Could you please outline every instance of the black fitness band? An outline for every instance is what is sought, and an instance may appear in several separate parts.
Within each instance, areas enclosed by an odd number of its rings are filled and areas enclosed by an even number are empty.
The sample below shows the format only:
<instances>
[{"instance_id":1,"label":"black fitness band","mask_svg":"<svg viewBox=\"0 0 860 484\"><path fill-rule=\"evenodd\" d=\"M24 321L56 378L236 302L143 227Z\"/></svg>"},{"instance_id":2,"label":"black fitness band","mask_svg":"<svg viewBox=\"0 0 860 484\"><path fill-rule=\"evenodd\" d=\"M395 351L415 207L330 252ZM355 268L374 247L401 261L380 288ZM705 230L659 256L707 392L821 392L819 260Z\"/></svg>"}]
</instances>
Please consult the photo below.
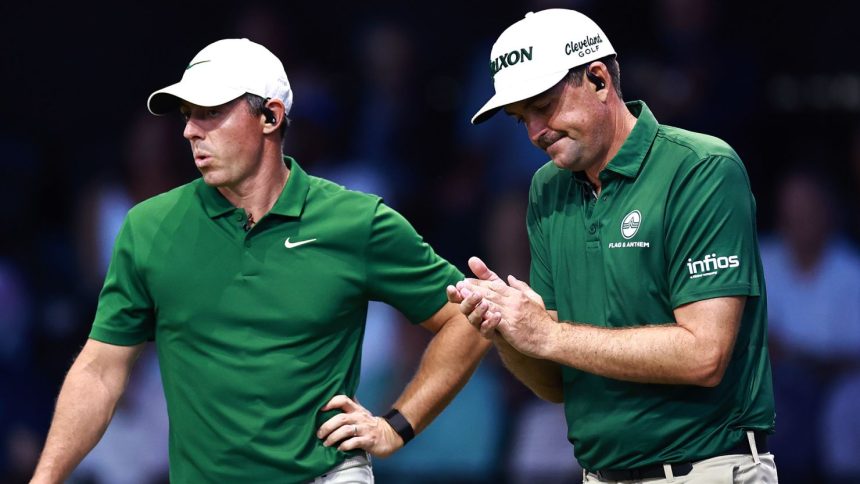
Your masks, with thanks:
<instances>
[{"instance_id":1,"label":"black fitness band","mask_svg":"<svg viewBox=\"0 0 860 484\"><path fill-rule=\"evenodd\" d=\"M404 445L414 438L415 434L412 426L400 412L395 407L386 414L383 417L400 437L402 438Z\"/></svg>"}]
</instances>

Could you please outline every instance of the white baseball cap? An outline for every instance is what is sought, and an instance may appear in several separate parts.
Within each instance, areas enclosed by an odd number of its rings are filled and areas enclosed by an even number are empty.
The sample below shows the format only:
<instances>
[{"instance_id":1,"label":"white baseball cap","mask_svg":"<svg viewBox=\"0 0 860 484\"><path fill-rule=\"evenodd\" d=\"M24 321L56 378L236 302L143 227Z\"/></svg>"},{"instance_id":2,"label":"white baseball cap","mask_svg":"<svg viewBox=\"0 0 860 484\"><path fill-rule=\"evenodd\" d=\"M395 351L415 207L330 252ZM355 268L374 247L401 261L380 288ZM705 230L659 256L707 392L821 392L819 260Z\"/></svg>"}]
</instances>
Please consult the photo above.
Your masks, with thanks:
<instances>
[{"instance_id":1,"label":"white baseball cap","mask_svg":"<svg viewBox=\"0 0 860 484\"><path fill-rule=\"evenodd\" d=\"M471 124L478 124L489 118L505 105L523 100L542 93L560 81L570 69L616 53L601 28L588 17L576 11L565 9L548 9L543 11L526 13L525 18L510 26L501 34L491 50L490 65L496 94L472 117Z\"/></svg>"},{"instance_id":2,"label":"white baseball cap","mask_svg":"<svg viewBox=\"0 0 860 484\"><path fill-rule=\"evenodd\" d=\"M205 47L194 57L186 68L180 81L176 83L154 92L148 98L147 105L150 112L157 115L163 115L176 108L180 100L204 107L218 106L233 100L247 93L255 94L264 98L276 98L282 100L285 105L285 115L289 113L292 104L293 94L286 73L280 60L263 46L244 38L219 40Z\"/></svg>"}]
</instances>

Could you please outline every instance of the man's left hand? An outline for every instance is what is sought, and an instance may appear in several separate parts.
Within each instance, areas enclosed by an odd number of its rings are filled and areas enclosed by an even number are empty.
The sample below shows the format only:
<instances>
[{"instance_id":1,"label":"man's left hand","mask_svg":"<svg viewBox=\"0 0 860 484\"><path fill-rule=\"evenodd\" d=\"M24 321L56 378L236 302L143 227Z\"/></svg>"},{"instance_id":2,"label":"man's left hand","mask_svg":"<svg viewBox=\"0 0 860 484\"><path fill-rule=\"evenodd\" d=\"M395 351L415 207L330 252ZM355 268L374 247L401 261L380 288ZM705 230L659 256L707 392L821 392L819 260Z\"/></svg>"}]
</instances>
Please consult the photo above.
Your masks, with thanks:
<instances>
[{"instance_id":1,"label":"man's left hand","mask_svg":"<svg viewBox=\"0 0 860 484\"><path fill-rule=\"evenodd\" d=\"M403 440L388 423L385 419L375 416L356 401L344 395L335 395L320 411L339 409L343 412L327 420L318 430L317 437L324 441L324 446L332 446L337 445L338 450L343 451L362 449L378 457L387 457L403 446Z\"/></svg>"}]
</instances>

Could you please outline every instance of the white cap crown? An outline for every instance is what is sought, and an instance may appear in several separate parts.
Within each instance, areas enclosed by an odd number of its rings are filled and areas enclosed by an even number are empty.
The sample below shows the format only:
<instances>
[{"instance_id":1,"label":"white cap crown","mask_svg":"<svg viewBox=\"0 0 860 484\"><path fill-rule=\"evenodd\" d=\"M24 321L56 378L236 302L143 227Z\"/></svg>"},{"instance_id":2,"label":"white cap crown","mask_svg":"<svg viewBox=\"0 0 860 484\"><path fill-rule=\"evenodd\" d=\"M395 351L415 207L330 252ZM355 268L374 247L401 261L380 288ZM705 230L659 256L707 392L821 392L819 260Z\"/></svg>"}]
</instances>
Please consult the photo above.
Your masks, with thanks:
<instances>
[{"instance_id":1,"label":"white cap crown","mask_svg":"<svg viewBox=\"0 0 860 484\"><path fill-rule=\"evenodd\" d=\"M491 50L490 67L496 94L472 117L472 123L477 124L489 118L503 106L537 95L553 86L563 78L570 69L616 53L605 34L596 23L581 13L566 9L548 9L536 13L530 12L522 19L510 26L501 34Z\"/></svg>"},{"instance_id":2,"label":"white cap crown","mask_svg":"<svg viewBox=\"0 0 860 484\"><path fill-rule=\"evenodd\" d=\"M149 111L160 116L176 108L179 100L206 107L221 105L248 93L263 97L283 100L288 114L292 104L293 94L282 64L278 58L263 46L244 38L219 40L205 47L194 57L186 68L179 82L152 93L147 101Z\"/></svg>"}]
</instances>

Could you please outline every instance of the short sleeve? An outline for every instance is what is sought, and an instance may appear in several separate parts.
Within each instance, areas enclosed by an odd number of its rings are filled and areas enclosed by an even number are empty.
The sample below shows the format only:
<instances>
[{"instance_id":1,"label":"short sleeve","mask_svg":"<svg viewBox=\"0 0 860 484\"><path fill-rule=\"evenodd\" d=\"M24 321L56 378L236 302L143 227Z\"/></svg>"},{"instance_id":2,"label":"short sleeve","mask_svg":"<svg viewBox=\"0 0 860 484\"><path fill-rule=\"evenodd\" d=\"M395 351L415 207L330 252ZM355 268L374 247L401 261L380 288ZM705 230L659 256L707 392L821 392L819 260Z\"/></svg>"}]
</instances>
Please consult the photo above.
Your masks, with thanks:
<instances>
[{"instance_id":1,"label":"short sleeve","mask_svg":"<svg viewBox=\"0 0 860 484\"><path fill-rule=\"evenodd\" d=\"M757 244L755 221L755 203L745 169L739 160L724 156L714 156L699 161L689 170L681 174L672 184L666 208L666 248L671 299L673 307L704 299L737 295L760 296L761 268Z\"/></svg>"},{"instance_id":2,"label":"short sleeve","mask_svg":"<svg viewBox=\"0 0 860 484\"><path fill-rule=\"evenodd\" d=\"M154 339L154 315L153 304L135 263L135 242L130 220L127 217L117 237L104 285L100 294L94 322L90 334L90 338L106 343L126 346L130 346Z\"/></svg>"},{"instance_id":3,"label":"short sleeve","mask_svg":"<svg viewBox=\"0 0 860 484\"><path fill-rule=\"evenodd\" d=\"M529 284L542 298L548 311L556 309L556 301L552 281L552 277L547 240L544 235L543 220L538 212L539 203L536 199L535 186L533 182L530 192L527 213L527 230L529 241L531 257L530 274Z\"/></svg>"},{"instance_id":4,"label":"short sleeve","mask_svg":"<svg viewBox=\"0 0 860 484\"><path fill-rule=\"evenodd\" d=\"M371 226L367 248L366 269L367 285L370 299L384 302L398 309L413 323L420 323L430 318L447 302L445 287L463 279L462 272L434 252L403 216L380 201L376 207Z\"/></svg>"}]
</instances>

